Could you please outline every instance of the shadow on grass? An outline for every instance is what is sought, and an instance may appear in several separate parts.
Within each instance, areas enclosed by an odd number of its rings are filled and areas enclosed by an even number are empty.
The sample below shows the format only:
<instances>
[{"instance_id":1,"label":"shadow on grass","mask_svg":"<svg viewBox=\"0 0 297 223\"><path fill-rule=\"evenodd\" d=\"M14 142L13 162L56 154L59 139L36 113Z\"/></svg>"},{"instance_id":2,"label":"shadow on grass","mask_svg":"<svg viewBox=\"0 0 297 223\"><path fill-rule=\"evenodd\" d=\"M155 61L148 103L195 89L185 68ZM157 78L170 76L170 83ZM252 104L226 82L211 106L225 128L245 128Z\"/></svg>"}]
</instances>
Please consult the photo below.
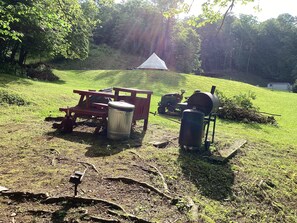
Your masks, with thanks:
<instances>
[{"instance_id":1,"label":"shadow on grass","mask_svg":"<svg viewBox=\"0 0 297 223\"><path fill-rule=\"evenodd\" d=\"M5 87L10 83L16 83L20 85L22 85L29 86L33 84L29 81L29 79L23 77L19 77L14 75L1 74L0 77L0 87Z\"/></svg>"},{"instance_id":2,"label":"shadow on grass","mask_svg":"<svg viewBox=\"0 0 297 223\"><path fill-rule=\"evenodd\" d=\"M49 83L62 85L60 84L66 84L66 81L62 80L58 79L60 80L52 81L41 80L37 80L38 82Z\"/></svg>"},{"instance_id":3,"label":"shadow on grass","mask_svg":"<svg viewBox=\"0 0 297 223\"><path fill-rule=\"evenodd\" d=\"M221 164L216 163L212 163L202 158L204 154L196 152L190 152L180 149L180 152L178 160L182 169L182 171L186 178L190 180L195 185L202 195L214 200L223 200L229 198L232 194L232 186L234 182L234 174L229 163Z\"/></svg>"},{"instance_id":4,"label":"shadow on grass","mask_svg":"<svg viewBox=\"0 0 297 223\"><path fill-rule=\"evenodd\" d=\"M97 75L94 79L94 81L99 81L103 79L107 79L111 81L109 82L114 82L114 81L118 76L121 72L120 70L109 70L105 72L103 72Z\"/></svg>"},{"instance_id":5,"label":"shadow on grass","mask_svg":"<svg viewBox=\"0 0 297 223\"><path fill-rule=\"evenodd\" d=\"M156 114L157 115L160 117L162 117L162 118L172 122L174 122L178 124L181 124L181 116L178 112L167 114L157 114L157 111Z\"/></svg>"},{"instance_id":6,"label":"shadow on grass","mask_svg":"<svg viewBox=\"0 0 297 223\"><path fill-rule=\"evenodd\" d=\"M70 134L64 134L58 131L50 132L49 131L48 135L63 139L68 141L87 145L86 150L85 156L90 157L99 157L110 156L121 152L126 149L135 148L141 147L143 139L146 133L138 130L132 130L131 134L129 139L123 140L112 140L107 138L106 135L100 134L94 134L95 128L92 128L93 132L86 132L82 129L76 130L76 129Z\"/></svg>"},{"instance_id":7,"label":"shadow on grass","mask_svg":"<svg viewBox=\"0 0 297 223\"><path fill-rule=\"evenodd\" d=\"M145 133L144 132L132 131L129 139L123 140L111 140L106 138L106 136L100 136L100 141L86 148L87 150L85 154L88 157L99 157L108 156L119 153L125 150L125 149L136 148L141 147L143 138L144 138Z\"/></svg>"},{"instance_id":8,"label":"shadow on grass","mask_svg":"<svg viewBox=\"0 0 297 223\"><path fill-rule=\"evenodd\" d=\"M261 124L257 123L248 123L233 121L229 120L225 120L220 118L220 122L227 125L228 124L235 124L240 125L247 129L251 129L260 130L262 129Z\"/></svg>"},{"instance_id":9,"label":"shadow on grass","mask_svg":"<svg viewBox=\"0 0 297 223\"><path fill-rule=\"evenodd\" d=\"M155 71L151 70L147 71L137 70L122 71L118 70L113 70L111 71L107 71L98 75L94 79L94 81L102 80L102 81L107 83L109 86L118 87L130 87L134 88L136 86L140 89L152 89L152 84L154 84L154 91L158 92L161 94L169 92L167 88L175 88L186 81L185 76L177 73L161 71Z\"/></svg>"},{"instance_id":10,"label":"shadow on grass","mask_svg":"<svg viewBox=\"0 0 297 223\"><path fill-rule=\"evenodd\" d=\"M20 85L28 86L33 85L31 84L33 83L28 80L33 80L25 77L20 77L13 75L7 75L1 74L0 77L0 87L5 87L9 84L12 83ZM40 80L36 80L36 81L44 83L61 84L65 84L66 82L62 80L50 81Z\"/></svg>"}]
</instances>

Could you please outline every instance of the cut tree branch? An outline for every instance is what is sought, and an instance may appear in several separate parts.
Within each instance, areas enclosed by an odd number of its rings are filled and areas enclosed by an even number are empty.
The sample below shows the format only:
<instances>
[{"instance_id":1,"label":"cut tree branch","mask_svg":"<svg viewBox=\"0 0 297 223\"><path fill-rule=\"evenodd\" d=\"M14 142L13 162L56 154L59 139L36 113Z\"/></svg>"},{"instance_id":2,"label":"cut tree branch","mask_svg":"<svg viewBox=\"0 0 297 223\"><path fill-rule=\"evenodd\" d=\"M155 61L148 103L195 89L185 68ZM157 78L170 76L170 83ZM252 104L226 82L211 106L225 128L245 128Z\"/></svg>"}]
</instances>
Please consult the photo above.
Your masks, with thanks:
<instances>
[{"instance_id":1,"label":"cut tree branch","mask_svg":"<svg viewBox=\"0 0 297 223\"><path fill-rule=\"evenodd\" d=\"M116 181L120 181L124 183L131 184L138 184L153 191L159 195L166 198L170 200L172 200L172 197L164 193L158 189L151 185L147 183L143 182L141 182L137 180L130 178L119 176L121 177L110 177L104 178L105 180Z\"/></svg>"},{"instance_id":2,"label":"cut tree branch","mask_svg":"<svg viewBox=\"0 0 297 223\"><path fill-rule=\"evenodd\" d=\"M161 177L164 189L166 193L170 193L169 192L168 186L163 175L159 170L158 168L150 164L149 165L149 166L155 169L159 175Z\"/></svg>"},{"instance_id":3,"label":"cut tree branch","mask_svg":"<svg viewBox=\"0 0 297 223\"><path fill-rule=\"evenodd\" d=\"M170 193L169 192L168 186L163 175L159 170L158 168L150 164L146 164L150 167L156 170L156 173L161 177L163 186L166 193ZM139 157L142 160L144 160L139 154L133 151L129 151ZM148 170L144 168L137 165L135 166L137 166L144 170L145 171L149 172L151 170ZM155 174L155 172L151 171L151 172Z\"/></svg>"},{"instance_id":4,"label":"cut tree branch","mask_svg":"<svg viewBox=\"0 0 297 223\"><path fill-rule=\"evenodd\" d=\"M221 23L220 28L219 26L218 33L220 31L222 27L229 12L232 11L233 8L235 3L235 0L232 0L232 1L225 13L224 13L222 22Z\"/></svg>"}]
</instances>

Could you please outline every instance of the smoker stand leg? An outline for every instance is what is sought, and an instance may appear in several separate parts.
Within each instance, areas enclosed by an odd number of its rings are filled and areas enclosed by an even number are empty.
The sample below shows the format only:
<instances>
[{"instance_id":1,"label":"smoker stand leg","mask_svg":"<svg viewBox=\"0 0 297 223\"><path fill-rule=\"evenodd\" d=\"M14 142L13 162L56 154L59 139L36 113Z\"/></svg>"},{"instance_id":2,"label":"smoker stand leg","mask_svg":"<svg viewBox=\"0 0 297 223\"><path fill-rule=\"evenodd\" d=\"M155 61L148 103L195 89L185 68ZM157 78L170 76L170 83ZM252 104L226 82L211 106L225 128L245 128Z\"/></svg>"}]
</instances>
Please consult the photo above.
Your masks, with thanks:
<instances>
[{"instance_id":1,"label":"smoker stand leg","mask_svg":"<svg viewBox=\"0 0 297 223\"><path fill-rule=\"evenodd\" d=\"M206 130L204 143L205 145L205 146L206 151L209 147L208 137L209 129L209 128L211 116L210 114L207 119L207 124L206 122L207 127Z\"/></svg>"},{"instance_id":2,"label":"smoker stand leg","mask_svg":"<svg viewBox=\"0 0 297 223\"><path fill-rule=\"evenodd\" d=\"M74 196L77 196L77 192L78 184L75 184L74 187Z\"/></svg>"},{"instance_id":3,"label":"smoker stand leg","mask_svg":"<svg viewBox=\"0 0 297 223\"><path fill-rule=\"evenodd\" d=\"M212 139L212 143L214 143L215 130L216 124L216 115L214 115L213 120L214 123L213 124Z\"/></svg>"}]
</instances>

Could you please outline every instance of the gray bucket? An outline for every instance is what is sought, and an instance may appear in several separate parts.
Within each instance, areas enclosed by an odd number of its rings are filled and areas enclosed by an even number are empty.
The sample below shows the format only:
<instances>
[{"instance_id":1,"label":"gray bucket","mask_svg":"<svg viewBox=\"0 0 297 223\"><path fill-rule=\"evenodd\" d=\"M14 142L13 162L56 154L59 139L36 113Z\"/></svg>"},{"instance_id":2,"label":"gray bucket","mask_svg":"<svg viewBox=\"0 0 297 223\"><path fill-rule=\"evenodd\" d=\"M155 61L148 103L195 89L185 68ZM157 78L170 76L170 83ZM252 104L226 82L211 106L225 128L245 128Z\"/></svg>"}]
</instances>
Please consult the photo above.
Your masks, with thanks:
<instances>
[{"instance_id":1,"label":"gray bucket","mask_svg":"<svg viewBox=\"0 0 297 223\"><path fill-rule=\"evenodd\" d=\"M113 101L108 103L108 117L107 134L107 138L112 139L118 140L119 139L126 139L130 137L132 122L135 106L131 104L121 101Z\"/></svg>"}]
</instances>

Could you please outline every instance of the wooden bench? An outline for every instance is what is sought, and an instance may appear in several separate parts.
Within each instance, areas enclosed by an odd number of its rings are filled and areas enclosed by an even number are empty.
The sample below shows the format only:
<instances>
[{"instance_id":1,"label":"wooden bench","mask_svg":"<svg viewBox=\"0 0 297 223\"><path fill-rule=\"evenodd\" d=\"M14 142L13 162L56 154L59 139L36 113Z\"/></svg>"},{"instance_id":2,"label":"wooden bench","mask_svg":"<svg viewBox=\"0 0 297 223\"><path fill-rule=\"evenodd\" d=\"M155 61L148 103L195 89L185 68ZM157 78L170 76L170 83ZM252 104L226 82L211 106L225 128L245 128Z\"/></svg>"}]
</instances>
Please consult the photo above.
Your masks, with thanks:
<instances>
[{"instance_id":1,"label":"wooden bench","mask_svg":"<svg viewBox=\"0 0 297 223\"><path fill-rule=\"evenodd\" d=\"M59 110L65 112L69 111L69 114L73 116L75 121L77 117L86 118L92 118L101 119L106 122L108 115L108 99L114 99L114 101L120 101L122 100L135 106L133 118L133 123L136 123L137 120L144 120L143 130L146 131L147 129L149 113L150 104L151 96L153 92L148 90L143 90L128 88L124 88L114 87L114 95L112 92L108 92L89 90L73 90L73 92L80 95L79 103L76 106L67 108L59 108ZM95 97L100 98L106 98L106 102L97 102Z\"/></svg>"},{"instance_id":2,"label":"wooden bench","mask_svg":"<svg viewBox=\"0 0 297 223\"><path fill-rule=\"evenodd\" d=\"M105 98L114 98L114 94L107 92L98 92L91 90L73 90L73 92L79 94L80 98L77 106L66 108L59 108L60 112L61 111L67 112L69 110L70 115L74 114L73 115L75 121L77 117L79 117L86 118L84 117L93 118L91 117L98 118L106 118L108 115L107 104L102 103L92 102L92 98L96 97Z\"/></svg>"}]
</instances>

